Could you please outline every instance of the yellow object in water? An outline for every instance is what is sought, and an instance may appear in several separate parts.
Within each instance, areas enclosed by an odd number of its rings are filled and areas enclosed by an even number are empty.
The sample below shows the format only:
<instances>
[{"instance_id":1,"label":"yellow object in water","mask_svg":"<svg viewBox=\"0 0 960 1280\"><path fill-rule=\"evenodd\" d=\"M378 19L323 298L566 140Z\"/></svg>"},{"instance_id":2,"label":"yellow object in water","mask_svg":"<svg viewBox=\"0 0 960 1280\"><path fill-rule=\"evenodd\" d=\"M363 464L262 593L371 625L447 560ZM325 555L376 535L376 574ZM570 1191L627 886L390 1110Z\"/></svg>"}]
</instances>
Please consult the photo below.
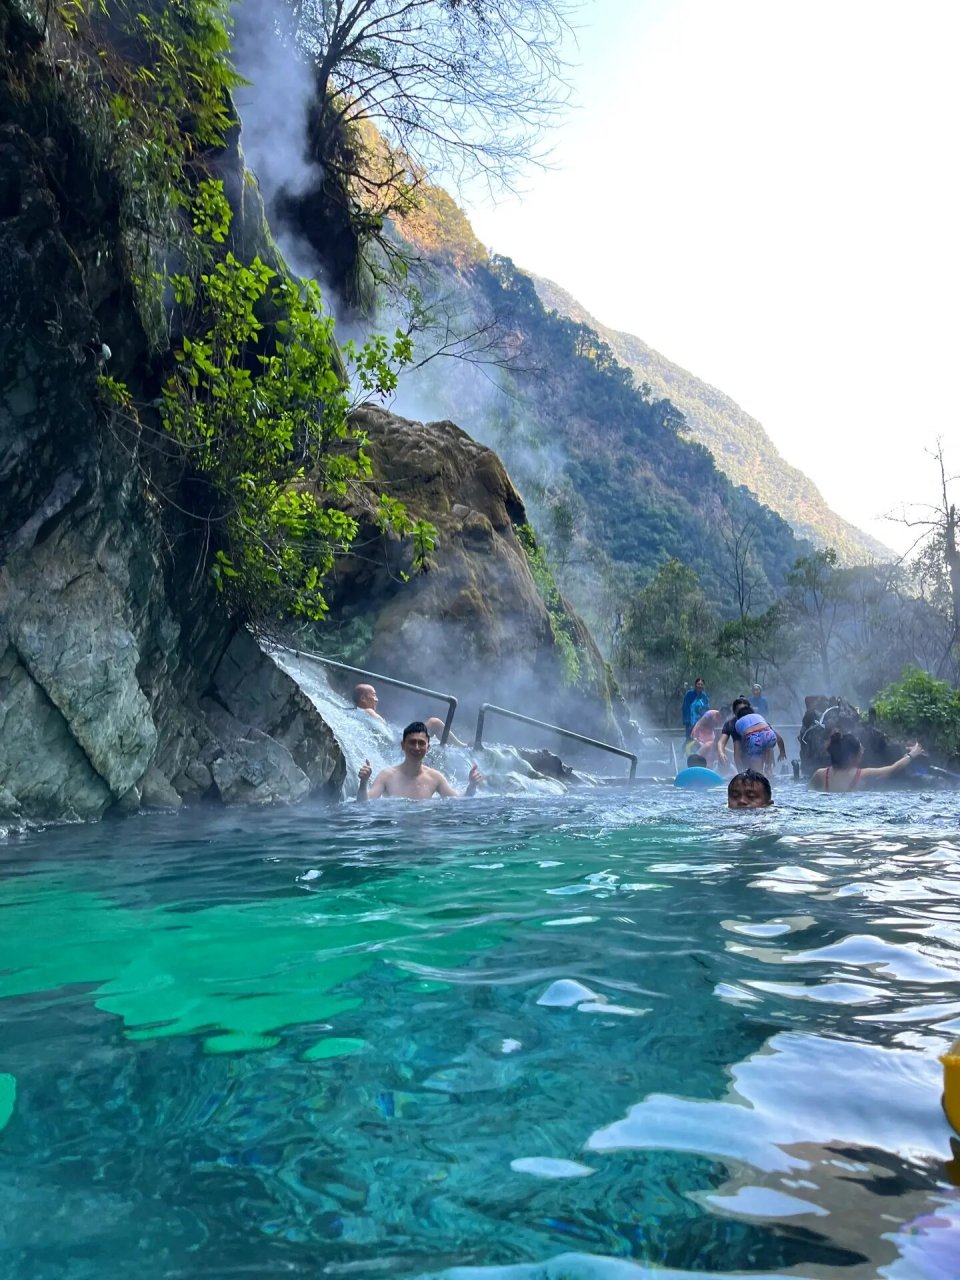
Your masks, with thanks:
<instances>
[{"instance_id":1,"label":"yellow object in water","mask_svg":"<svg viewBox=\"0 0 960 1280\"><path fill-rule=\"evenodd\" d=\"M960 1134L960 1040L958 1040L939 1058L944 1068L943 1106L948 1120L955 1130Z\"/></svg>"}]
</instances>

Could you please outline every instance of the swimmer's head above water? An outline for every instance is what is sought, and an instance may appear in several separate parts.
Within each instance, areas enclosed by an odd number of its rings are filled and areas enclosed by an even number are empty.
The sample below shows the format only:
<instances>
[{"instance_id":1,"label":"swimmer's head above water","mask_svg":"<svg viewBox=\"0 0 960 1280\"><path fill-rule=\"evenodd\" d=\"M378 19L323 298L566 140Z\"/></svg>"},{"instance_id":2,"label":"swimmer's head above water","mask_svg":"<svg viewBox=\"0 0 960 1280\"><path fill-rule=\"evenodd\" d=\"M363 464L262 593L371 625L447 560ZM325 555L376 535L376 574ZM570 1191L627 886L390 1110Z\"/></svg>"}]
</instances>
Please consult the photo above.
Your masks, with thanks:
<instances>
[{"instance_id":1,"label":"swimmer's head above water","mask_svg":"<svg viewBox=\"0 0 960 1280\"><path fill-rule=\"evenodd\" d=\"M421 721L413 721L404 728L401 739L401 747L406 759L422 759L427 753L430 743L430 733L426 724Z\"/></svg>"},{"instance_id":2,"label":"swimmer's head above water","mask_svg":"<svg viewBox=\"0 0 960 1280\"><path fill-rule=\"evenodd\" d=\"M378 697L374 685L361 683L356 685L353 690L353 701L356 709L362 711L370 717L379 721L384 721L378 710Z\"/></svg>"},{"instance_id":3,"label":"swimmer's head above water","mask_svg":"<svg viewBox=\"0 0 960 1280\"><path fill-rule=\"evenodd\" d=\"M751 769L747 769L733 776L728 785L728 809L763 808L772 805L772 789L769 779L761 772Z\"/></svg>"},{"instance_id":4,"label":"swimmer's head above water","mask_svg":"<svg viewBox=\"0 0 960 1280\"><path fill-rule=\"evenodd\" d=\"M853 733L834 731L827 742L827 750L832 768L843 769L854 768L859 765L863 757L863 747L859 739Z\"/></svg>"}]
</instances>

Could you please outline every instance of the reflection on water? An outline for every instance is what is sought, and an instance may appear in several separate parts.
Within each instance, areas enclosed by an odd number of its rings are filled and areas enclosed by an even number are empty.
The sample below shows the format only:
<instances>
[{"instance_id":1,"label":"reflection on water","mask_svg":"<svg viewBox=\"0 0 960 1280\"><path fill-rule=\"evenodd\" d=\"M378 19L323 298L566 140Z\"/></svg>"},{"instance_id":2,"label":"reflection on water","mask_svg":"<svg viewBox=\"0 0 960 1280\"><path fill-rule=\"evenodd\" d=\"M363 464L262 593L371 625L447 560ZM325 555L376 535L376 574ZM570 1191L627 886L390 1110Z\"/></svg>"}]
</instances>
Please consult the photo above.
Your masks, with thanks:
<instances>
[{"instance_id":1,"label":"reflection on water","mask_svg":"<svg viewBox=\"0 0 960 1280\"><path fill-rule=\"evenodd\" d=\"M948 797L786 797L776 812L727 814L716 797L620 792L414 806L404 802L255 814L200 814L12 836L0 844L0 1276L17 1280L383 1275L508 1280L660 1276L944 1277L960 1276L960 1205L952 1181L960 1167L940 1105L939 1054L960 1029L960 803Z\"/></svg>"}]
</instances>

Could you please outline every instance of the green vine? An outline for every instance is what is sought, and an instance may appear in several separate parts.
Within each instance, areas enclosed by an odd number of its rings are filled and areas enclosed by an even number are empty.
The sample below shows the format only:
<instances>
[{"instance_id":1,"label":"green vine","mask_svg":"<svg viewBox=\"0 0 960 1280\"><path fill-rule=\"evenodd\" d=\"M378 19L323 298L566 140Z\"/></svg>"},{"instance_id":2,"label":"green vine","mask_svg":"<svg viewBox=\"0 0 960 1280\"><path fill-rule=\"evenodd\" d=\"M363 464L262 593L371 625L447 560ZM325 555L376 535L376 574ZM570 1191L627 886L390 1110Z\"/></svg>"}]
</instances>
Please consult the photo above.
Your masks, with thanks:
<instances>
[{"instance_id":1,"label":"green vine","mask_svg":"<svg viewBox=\"0 0 960 1280\"><path fill-rule=\"evenodd\" d=\"M122 230L141 315L159 347L174 359L153 405L140 405L124 380L103 371L99 379L100 396L113 412L137 426L155 408L166 438L177 442L186 484L153 486L158 495L201 519L207 529L210 575L229 604L254 621L291 616L317 621L327 612L323 581L357 536L358 522L339 508L351 485L370 478L370 462L348 418L358 396L387 396L396 386L398 368L412 357L410 340L401 333L339 348L315 282L295 281L281 266L262 261L241 262L228 248L232 212L221 180L211 175L210 160L225 146L226 132L236 124L229 93L243 82L231 65L228 5L220 0L64 0L54 8L51 41L58 57L68 52L73 92L101 157L115 173L122 196ZM377 512L380 528L413 538L413 569L425 569L437 534L431 523L410 517L400 502L384 497ZM179 261L177 273L167 274L166 261ZM171 350L167 333L183 334Z\"/></svg>"}]
</instances>

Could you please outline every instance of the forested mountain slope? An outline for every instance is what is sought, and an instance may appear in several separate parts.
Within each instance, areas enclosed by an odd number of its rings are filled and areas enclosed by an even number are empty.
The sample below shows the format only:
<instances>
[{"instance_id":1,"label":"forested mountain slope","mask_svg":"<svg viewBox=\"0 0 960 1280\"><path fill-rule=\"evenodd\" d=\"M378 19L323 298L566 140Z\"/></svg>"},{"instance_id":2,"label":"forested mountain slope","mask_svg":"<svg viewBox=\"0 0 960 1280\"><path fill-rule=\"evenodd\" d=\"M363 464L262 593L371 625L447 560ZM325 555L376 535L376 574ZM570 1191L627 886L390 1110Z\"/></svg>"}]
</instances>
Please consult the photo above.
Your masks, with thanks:
<instances>
[{"instance_id":1,"label":"forested mountain slope","mask_svg":"<svg viewBox=\"0 0 960 1280\"><path fill-rule=\"evenodd\" d=\"M531 274L545 307L595 330L623 365L632 370L639 382L647 382L655 394L669 398L685 416L690 434L709 449L720 468L736 484L745 485L764 503L783 516L797 534L822 547L832 545L846 562L851 564L892 558L890 550L834 513L809 477L784 460L760 423L728 396L667 359L634 335L610 329L595 319L578 301L553 281Z\"/></svg>"},{"instance_id":2,"label":"forested mountain slope","mask_svg":"<svg viewBox=\"0 0 960 1280\"><path fill-rule=\"evenodd\" d=\"M761 585L760 594L770 600L805 547L782 518L720 472L707 448L687 436L682 417L673 404L642 385L590 328L545 309L530 278L505 257L489 257L470 238L469 224L438 197L432 219L433 194L426 190L417 227L404 220L399 229L423 256L415 275L428 303L439 301L460 332L479 333L480 352L456 361L433 361L401 390L397 408L413 417L453 416L471 434L498 449L527 502L536 528L545 537L566 589L596 619L590 596L600 577L615 591L649 580L664 561L675 558L695 567L720 609L729 595L729 540L732 530L751 526L751 560ZM455 230L456 253L448 251L449 230Z\"/></svg>"}]
</instances>

